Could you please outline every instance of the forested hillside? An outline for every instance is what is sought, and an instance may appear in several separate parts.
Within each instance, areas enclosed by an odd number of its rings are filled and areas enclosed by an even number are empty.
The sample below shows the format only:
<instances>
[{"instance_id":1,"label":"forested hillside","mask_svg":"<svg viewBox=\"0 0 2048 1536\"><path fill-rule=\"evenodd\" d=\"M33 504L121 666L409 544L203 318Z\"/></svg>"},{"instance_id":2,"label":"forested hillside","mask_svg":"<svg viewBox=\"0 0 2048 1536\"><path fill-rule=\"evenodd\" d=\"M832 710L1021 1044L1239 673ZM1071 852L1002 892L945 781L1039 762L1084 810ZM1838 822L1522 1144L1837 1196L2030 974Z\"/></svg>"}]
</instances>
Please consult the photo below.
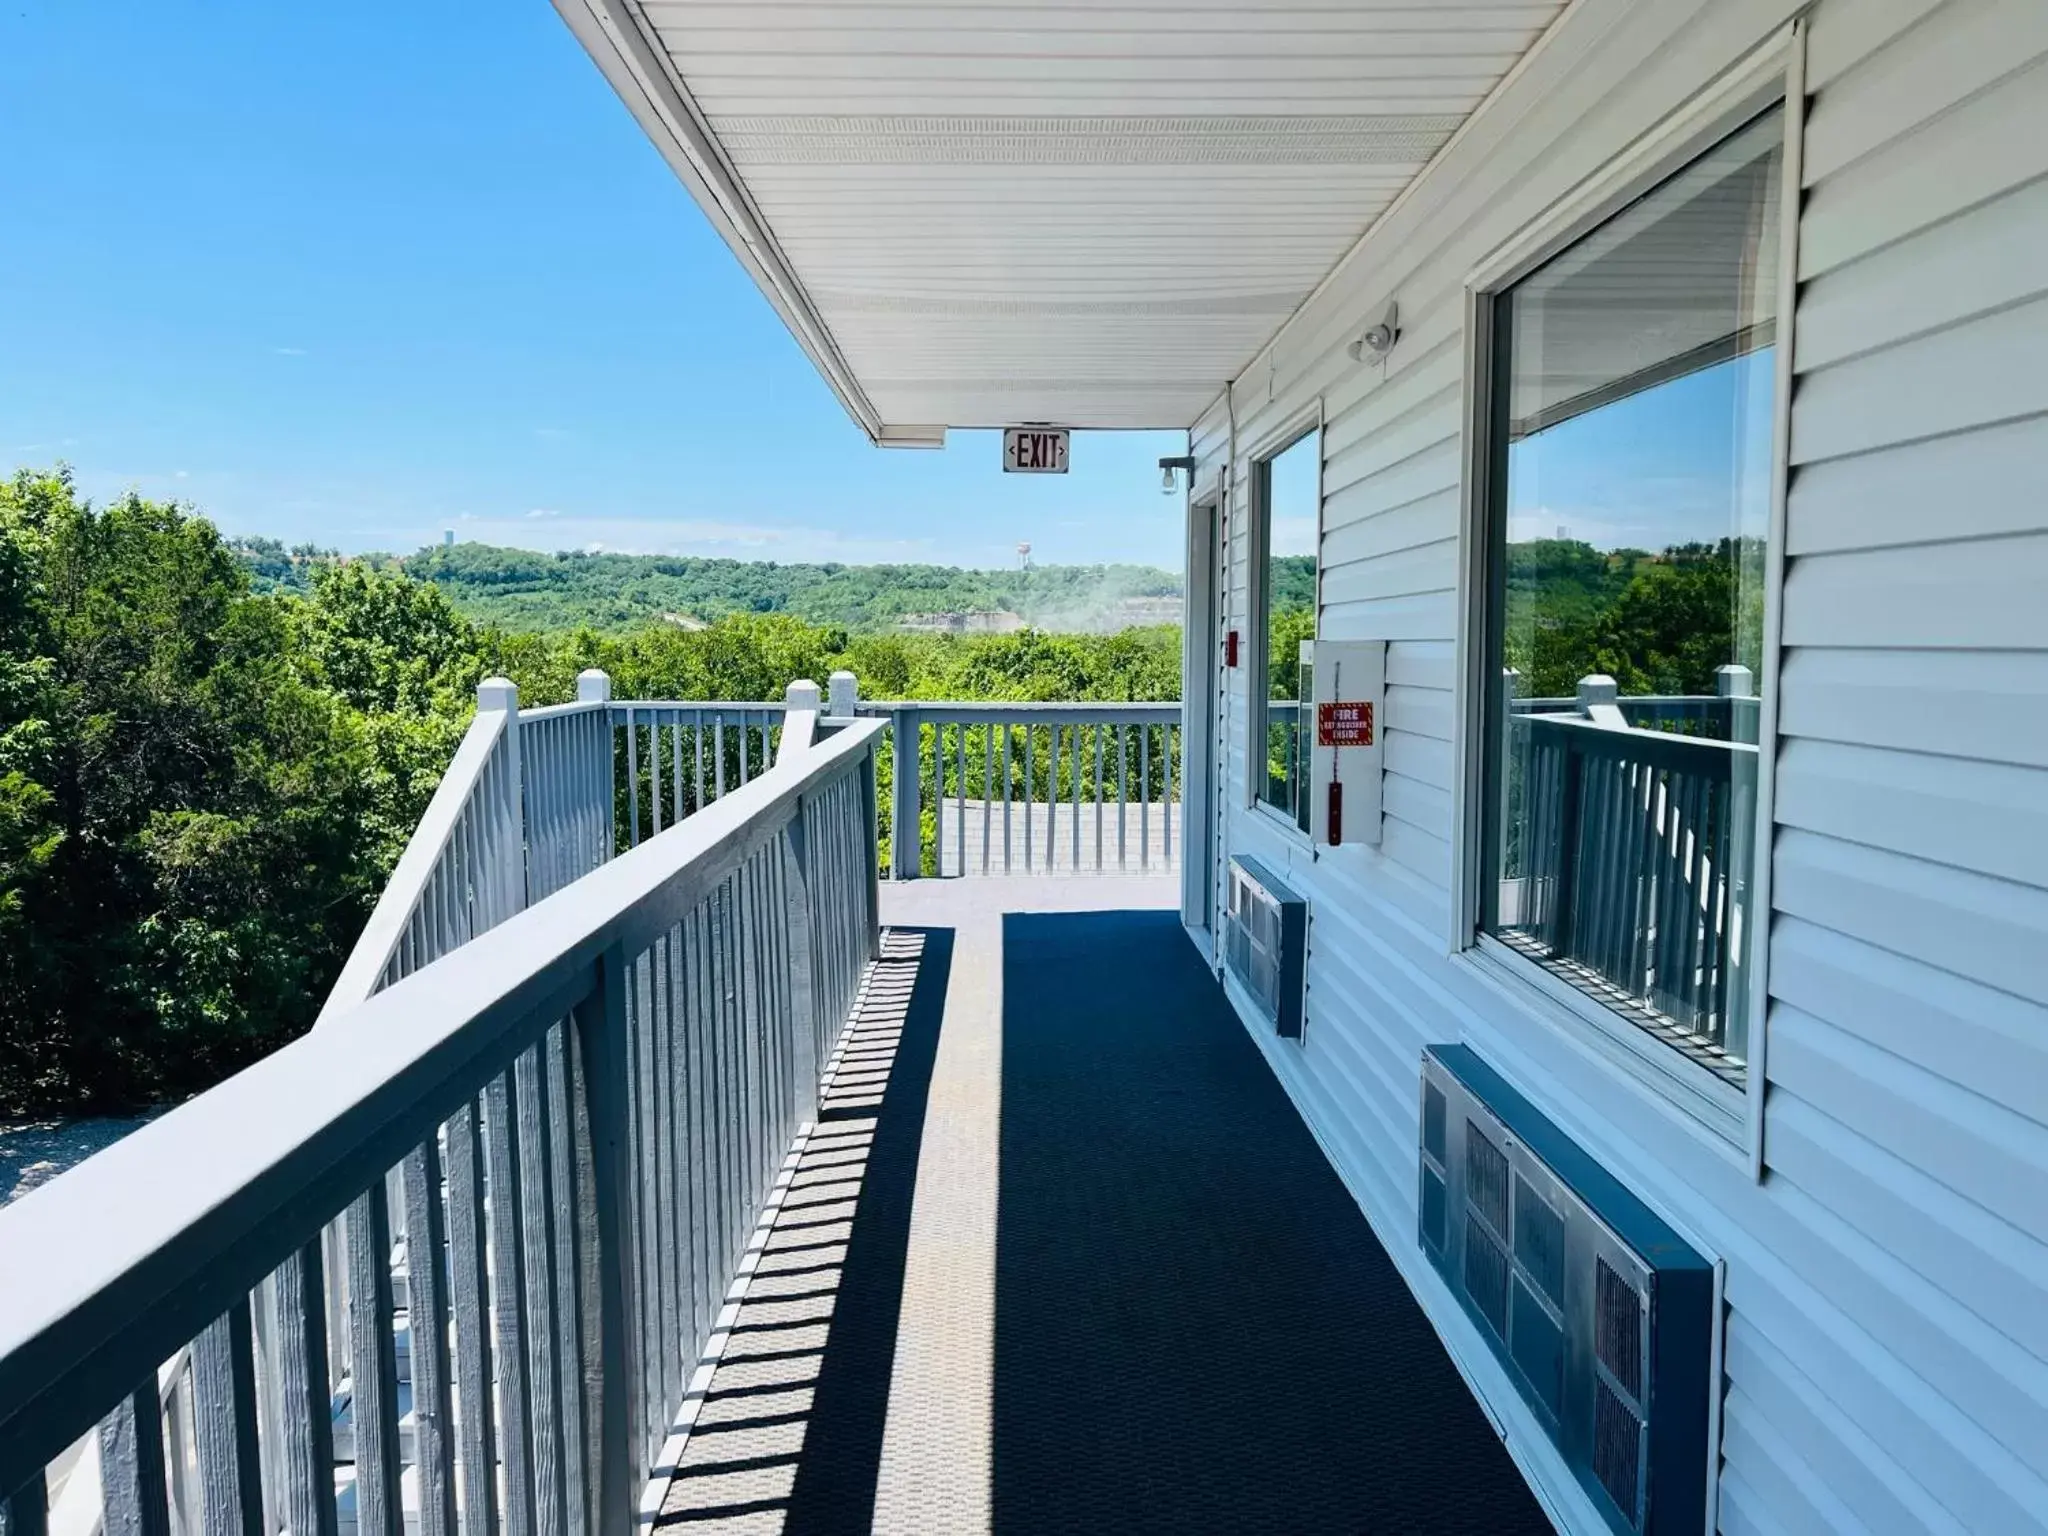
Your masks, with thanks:
<instances>
[{"instance_id":1,"label":"forested hillside","mask_svg":"<svg viewBox=\"0 0 2048 1536\"><path fill-rule=\"evenodd\" d=\"M1112 701L1176 699L1180 681L1180 631L1168 625L1109 633L911 634L890 631L885 613L1025 601L1032 582L1066 595L1170 584L1162 572L1069 569L1012 573L537 555L459 545L409 558L349 560L261 540L227 541L197 512L132 496L90 507L64 472L23 471L0 485L0 1114L125 1110L168 1101L205 1086L308 1027L472 715L475 683L492 672L511 676L528 706L569 699L579 669L603 666L620 698L773 700L792 679L852 668L866 697ZM1613 672L1626 691L1707 692L1755 552L1726 545L1608 553L1559 540L1513 548L1507 602L1528 691L1563 695L1587 669ZM1297 641L1312 634L1313 569L1305 559L1282 569L1271 639L1275 685L1286 686ZM502 588L549 615L546 623L505 624L478 594ZM706 611L711 621L691 628L648 615L676 603Z\"/></svg>"},{"instance_id":2,"label":"forested hillside","mask_svg":"<svg viewBox=\"0 0 2048 1536\"><path fill-rule=\"evenodd\" d=\"M131 496L90 507L63 472L24 471L0 485L0 1114L120 1111L169 1101L206 1086L308 1027L471 716L476 681L496 671L514 678L527 705L569 699L580 668L604 666L619 697L778 698L791 679L853 667L867 696L1127 700L1177 697L1180 636L1170 627L1096 635L949 636L860 633L781 612L734 611L698 631L661 623L524 631L477 623L440 586L383 563L229 544L196 512Z\"/></svg>"},{"instance_id":3,"label":"forested hillside","mask_svg":"<svg viewBox=\"0 0 2048 1536\"><path fill-rule=\"evenodd\" d=\"M402 564L409 575L438 585L466 615L481 623L526 630L621 629L664 618L707 622L732 613L784 613L812 623L865 631L890 629L907 617L943 613L1010 612L1033 627L1062 632L1103 632L1121 627L1119 608L1127 599L1179 596L1179 573L1141 566L1042 566L1027 570L975 570L944 566L803 564L568 551L550 553L462 543L428 547L399 561L389 556L367 557L375 566ZM314 570L337 557L305 545L289 550L275 540L247 537L236 544L260 587L304 590Z\"/></svg>"}]
</instances>

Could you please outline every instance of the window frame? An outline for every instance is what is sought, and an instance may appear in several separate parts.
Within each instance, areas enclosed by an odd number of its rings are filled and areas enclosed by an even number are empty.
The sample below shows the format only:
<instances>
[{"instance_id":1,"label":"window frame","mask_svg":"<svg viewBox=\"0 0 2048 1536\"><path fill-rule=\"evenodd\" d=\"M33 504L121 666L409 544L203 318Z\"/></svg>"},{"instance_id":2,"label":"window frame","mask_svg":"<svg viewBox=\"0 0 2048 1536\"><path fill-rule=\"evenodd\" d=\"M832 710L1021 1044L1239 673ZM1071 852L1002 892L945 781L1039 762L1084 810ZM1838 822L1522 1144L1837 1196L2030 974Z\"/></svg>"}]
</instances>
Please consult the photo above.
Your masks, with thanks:
<instances>
[{"instance_id":1,"label":"window frame","mask_svg":"<svg viewBox=\"0 0 2048 1536\"><path fill-rule=\"evenodd\" d=\"M1311 846L1310 836L1294 818L1266 799L1262 791L1265 775L1260 767L1267 742L1270 680L1270 621L1268 583L1271 559L1271 464L1283 454L1313 437L1317 441L1314 544L1315 572L1311 640L1320 638L1325 457L1323 435L1325 430L1324 403L1320 396L1260 438L1245 459L1248 466L1249 547L1247 553L1247 710L1245 802L1247 808L1303 847Z\"/></svg>"},{"instance_id":2,"label":"window frame","mask_svg":"<svg viewBox=\"0 0 2048 1536\"><path fill-rule=\"evenodd\" d=\"M1805 100L1804 24L1797 21L1535 218L1471 271L1465 280L1464 464L1459 566L1454 807L1449 953L1515 1006L1610 1066L1680 1124L1761 1179L1768 1044L1768 973L1785 532L1796 321L1798 224ZM1504 618L1491 542L1495 490L1504 484L1507 444L1498 433L1495 319L1503 293L1774 105L1783 107L1779 271L1762 656L1757 684L1761 700L1750 904L1754 948L1748 975L1749 1036L1744 1082L1738 1087L1647 1034L1483 931L1490 767L1497 754L1498 716L1490 704L1489 661L1499 642Z\"/></svg>"}]
</instances>

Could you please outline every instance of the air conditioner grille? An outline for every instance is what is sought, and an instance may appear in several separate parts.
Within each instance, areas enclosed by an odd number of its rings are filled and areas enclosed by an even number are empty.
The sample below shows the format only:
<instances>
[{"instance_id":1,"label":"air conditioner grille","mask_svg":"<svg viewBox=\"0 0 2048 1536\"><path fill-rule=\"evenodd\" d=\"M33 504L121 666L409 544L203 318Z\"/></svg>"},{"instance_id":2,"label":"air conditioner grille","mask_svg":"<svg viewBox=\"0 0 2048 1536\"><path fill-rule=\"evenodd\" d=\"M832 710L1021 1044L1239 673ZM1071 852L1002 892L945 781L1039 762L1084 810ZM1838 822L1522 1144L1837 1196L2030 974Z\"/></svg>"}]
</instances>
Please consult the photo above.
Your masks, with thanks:
<instances>
[{"instance_id":1,"label":"air conditioner grille","mask_svg":"<svg viewBox=\"0 0 2048 1536\"><path fill-rule=\"evenodd\" d=\"M1443 1044L1424 1049L1417 1109L1418 1247L1495 1358L1502 1383L1526 1404L1527 1423L1547 1436L1615 1536L1705 1536L1711 1486L1721 1459L1713 1419L1718 1301L1715 1266L1468 1045Z\"/></svg>"},{"instance_id":2,"label":"air conditioner grille","mask_svg":"<svg viewBox=\"0 0 2048 1536\"><path fill-rule=\"evenodd\" d=\"M1306 904L1255 860L1240 857L1231 861L1224 948L1226 965L1279 1034L1295 1039L1302 1035L1306 938Z\"/></svg>"},{"instance_id":3,"label":"air conditioner grille","mask_svg":"<svg viewBox=\"0 0 2048 1536\"><path fill-rule=\"evenodd\" d=\"M1509 1270L1507 1255L1476 1221L1468 1218L1465 1234L1464 1284L1468 1294L1497 1335L1505 1340L1507 1334L1506 1293Z\"/></svg>"},{"instance_id":4,"label":"air conditioner grille","mask_svg":"<svg viewBox=\"0 0 2048 1536\"><path fill-rule=\"evenodd\" d=\"M1433 1251L1442 1252L1445 1243L1446 1191L1442 1181L1434 1171L1425 1169L1422 1178L1422 1227L1425 1240Z\"/></svg>"},{"instance_id":5,"label":"air conditioner grille","mask_svg":"<svg viewBox=\"0 0 2048 1536\"><path fill-rule=\"evenodd\" d=\"M1554 1420L1562 1413L1563 1336L1559 1326L1533 1292L1518 1276L1512 1283L1512 1326L1511 1355L1531 1386Z\"/></svg>"},{"instance_id":6,"label":"air conditioner grille","mask_svg":"<svg viewBox=\"0 0 2048 1536\"><path fill-rule=\"evenodd\" d=\"M1564 1296L1565 1234L1562 1217L1518 1175L1515 1179L1515 1256L1523 1269L1554 1305L1563 1306Z\"/></svg>"},{"instance_id":7,"label":"air conditioner grille","mask_svg":"<svg viewBox=\"0 0 2048 1536\"><path fill-rule=\"evenodd\" d=\"M1508 1233L1508 1168L1506 1156L1480 1129L1476 1123L1468 1120L1466 1124L1466 1194L1472 1208L1488 1223L1499 1238L1505 1239Z\"/></svg>"},{"instance_id":8,"label":"air conditioner grille","mask_svg":"<svg viewBox=\"0 0 2048 1536\"><path fill-rule=\"evenodd\" d=\"M1617 1273L1603 1257L1596 1261L1595 1330L1595 1356L1610 1372L1621 1389L1639 1403L1643 1396L1641 1340L1643 1301L1634 1286Z\"/></svg>"},{"instance_id":9,"label":"air conditioner grille","mask_svg":"<svg viewBox=\"0 0 2048 1536\"><path fill-rule=\"evenodd\" d=\"M1447 1163L1446 1144L1446 1101L1442 1091L1433 1084L1425 1084L1423 1104L1423 1147L1439 1165Z\"/></svg>"},{"instance_id":10,"label":"air conditioner grille","mask_svg":"<svg viewBox=\"0 0 2048 1536\"><path fill-rule=\"evenodd\" d=\"M1641 1480L1642 1422L1604 1380L1596 1381L1592 1453L1593 1473L1633 1528L1641 1528Z\"/></svg>"}]
</instances>

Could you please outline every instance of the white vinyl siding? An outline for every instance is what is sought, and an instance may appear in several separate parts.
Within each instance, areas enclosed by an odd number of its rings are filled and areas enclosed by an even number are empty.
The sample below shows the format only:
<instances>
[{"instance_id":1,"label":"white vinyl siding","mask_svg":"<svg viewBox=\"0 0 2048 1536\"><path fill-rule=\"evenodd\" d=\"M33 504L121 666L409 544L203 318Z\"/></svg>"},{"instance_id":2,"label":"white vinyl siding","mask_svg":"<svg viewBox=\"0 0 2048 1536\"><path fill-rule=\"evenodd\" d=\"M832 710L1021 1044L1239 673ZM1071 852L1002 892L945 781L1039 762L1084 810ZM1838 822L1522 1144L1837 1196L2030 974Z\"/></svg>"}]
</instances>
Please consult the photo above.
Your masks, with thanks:
<instances>
[{"instance_id":1,"label":"white vinyl siding","mask_svg":"<svg viewBox=\"0 0 2048 1536\"><path fill-rule=\"evenodd\" d=\"M1311 902L1307 1044L1268 1056L1550 1500L1567 1522L1587 1516L1520 1418L1513 1392L1419 1255L1413 1235L1418 1054L1429 1041L1468 1040L1655 1206L1728 1264L1720 1519L1726 1531L2048 1531L2048 496L2048 8L2038 0L1825 0L1811 13L1776 776L1764 1178L1644 1087L1597 1041L1565 1032L1447 951L1454 856L1457 594L1465 399L1464 281L1475 266L1791 20L1791 0L1585 0L1244 373L1225 401L1196 424L1204 476L1320 397L1326 422L1320 634L1389 642L1383 844L1311 854L1244 811L1244 669L1226 675L1226 846L1280 866ZM1242 624L1247 460L1239 454L1228 511L1227 625ZM1394 298L1405 332L1384 369L1352 361L1345 347Z\"/></svg>"}]
</instances>

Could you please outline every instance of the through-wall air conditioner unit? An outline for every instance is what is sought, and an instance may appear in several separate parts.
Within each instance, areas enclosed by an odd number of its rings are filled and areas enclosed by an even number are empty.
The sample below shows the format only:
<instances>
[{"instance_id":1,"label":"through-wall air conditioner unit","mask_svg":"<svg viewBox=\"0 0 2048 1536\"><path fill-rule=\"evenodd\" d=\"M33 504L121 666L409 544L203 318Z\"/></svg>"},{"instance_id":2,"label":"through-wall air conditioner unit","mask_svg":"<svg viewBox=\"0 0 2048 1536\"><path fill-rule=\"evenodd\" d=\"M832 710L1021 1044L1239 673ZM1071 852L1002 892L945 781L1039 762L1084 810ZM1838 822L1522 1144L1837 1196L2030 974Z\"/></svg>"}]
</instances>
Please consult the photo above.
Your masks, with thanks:
<instances>
[{"instance_id":1,"label":"through-wall air conditioner unit","mask_svg":"<svg viewBox=\"0 0 2048 1536\"><path fill-rule=\"evenodd\" d=\"M1303 1024L1306 903L1263 865L1250 857L1235 857L1230 860L1225 935L1225 964L1282 1037L1300 1038Z\"/></svg>"},{"instance_id":2,"label":"through-wall air conditioner unit","mask_svg":"<svg viewBox=\"0 0 2048 1536\"><path fill-rule=\"evenodd\" d=\"M1424 1250L1471 1317L1613 1529L1636 1536L1676 1536L1706 1529L1715 1296L1715 1268L1465 1045L1425 1047L1422 1060L1419 1234Z\"/></svg>"}]
</instances>

